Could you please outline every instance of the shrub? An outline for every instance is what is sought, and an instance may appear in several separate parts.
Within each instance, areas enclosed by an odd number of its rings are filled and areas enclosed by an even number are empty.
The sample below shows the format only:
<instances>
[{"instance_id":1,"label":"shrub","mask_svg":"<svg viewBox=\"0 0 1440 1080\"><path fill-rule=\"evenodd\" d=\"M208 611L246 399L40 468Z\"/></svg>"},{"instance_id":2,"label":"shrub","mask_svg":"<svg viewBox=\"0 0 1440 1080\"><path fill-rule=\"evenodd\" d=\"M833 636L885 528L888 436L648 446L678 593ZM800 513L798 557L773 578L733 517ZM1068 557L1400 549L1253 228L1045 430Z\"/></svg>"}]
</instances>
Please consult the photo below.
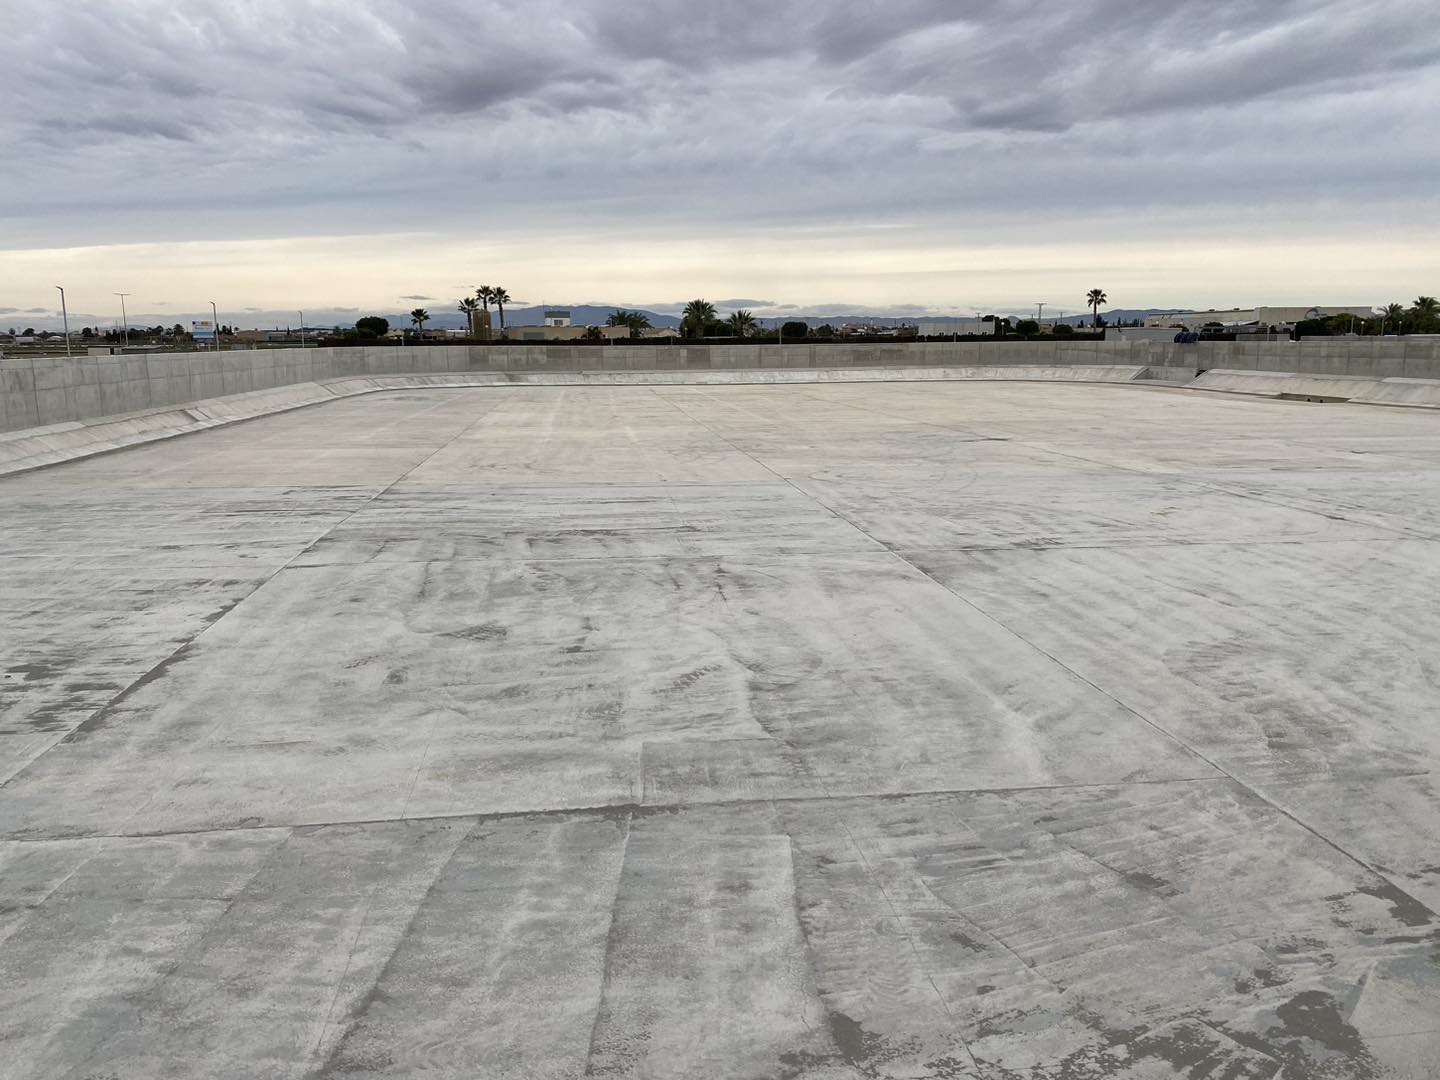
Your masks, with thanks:
<instances>
[{"instance_id":1,"label":"shrub","mask_svg":"<svg viewBox=\"0 0 1440 1080\"><path fill-rule=\"evenodd\" d=\"M356 321L355 330L358 335L363 338L378 338L383 337L389 332L390 324L386 318L377 316L366 316Z\"/></svg>"}]
</instances>

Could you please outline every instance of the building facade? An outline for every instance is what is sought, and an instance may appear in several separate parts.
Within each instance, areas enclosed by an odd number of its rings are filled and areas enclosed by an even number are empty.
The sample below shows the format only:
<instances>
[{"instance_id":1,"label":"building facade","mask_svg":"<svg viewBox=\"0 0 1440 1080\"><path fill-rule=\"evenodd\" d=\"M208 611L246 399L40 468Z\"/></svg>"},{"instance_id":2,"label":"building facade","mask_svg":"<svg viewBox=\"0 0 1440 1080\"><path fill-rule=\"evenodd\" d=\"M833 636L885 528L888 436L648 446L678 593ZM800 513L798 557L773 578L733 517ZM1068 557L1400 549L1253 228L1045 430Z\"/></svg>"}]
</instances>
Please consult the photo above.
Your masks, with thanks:
<instances>
[{"instance_id":1,"label":"building facade","mask_svg":"<svg viewBox=\"0 0 1440 1080\"><path fill-rule=\"evenodd\" d=\"M1186 329L1199 329L1209 323L1218 323L1227 328L1249 325L1287 327L1304 320L1346 314L1368 319L1375 314L1372 305L1356 305L1264 306L1251 309L1238 309L1172 312L1147 316L1144 326L1166 328L1183 325Z\"/></svg>"}]
</instances>

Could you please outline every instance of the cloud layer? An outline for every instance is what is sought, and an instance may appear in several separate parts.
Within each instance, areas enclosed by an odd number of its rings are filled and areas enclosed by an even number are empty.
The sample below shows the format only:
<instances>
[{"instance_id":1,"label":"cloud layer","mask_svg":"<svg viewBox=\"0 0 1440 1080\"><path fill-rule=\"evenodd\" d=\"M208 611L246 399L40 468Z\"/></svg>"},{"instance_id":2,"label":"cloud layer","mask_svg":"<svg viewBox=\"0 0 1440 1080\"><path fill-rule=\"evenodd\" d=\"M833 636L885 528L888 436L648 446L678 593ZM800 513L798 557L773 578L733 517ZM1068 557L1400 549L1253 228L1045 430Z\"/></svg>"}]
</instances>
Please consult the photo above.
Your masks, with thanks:
<instances>
[{"instance_id":1,"label":"cloud layer","mask_svg":"<svg viewBox=\"0 0 1440 1080\"><path fill-rule=\"evenodd\" d=\"M99 248L170 241L220 243L301 237L371 237L379 254L394 234L470 239L469 260L497 255L528 270L535 249L603 241L622 268L593 273L591 295L611 282L665 280L790 302L863 302L864 295L822 295L768 269L786 252L813 251L812 270L827 266L825 237L880 251L879 274L896 248L926 256L1007 242L1031 246L1037 273L1055 261L1050 244L1082 235L1156 245L1280 238L1433 246L1440 142L1431 136L1440 88L1440 35L1430 2L1079 0L1064 2L711 0L534 0L519 6L472 0L10 0L8 23L16 35L0 75L4 246L13 249ZM467 271L463 261L401 285L373 279L363 301L443 294ZM0 270L0 301L22 307L44 300L43 290ZM689 236L725 272L708 277L671 243ZM527 294L561 287L541 280L521 283Z\"/></svg>"}]
</instances>

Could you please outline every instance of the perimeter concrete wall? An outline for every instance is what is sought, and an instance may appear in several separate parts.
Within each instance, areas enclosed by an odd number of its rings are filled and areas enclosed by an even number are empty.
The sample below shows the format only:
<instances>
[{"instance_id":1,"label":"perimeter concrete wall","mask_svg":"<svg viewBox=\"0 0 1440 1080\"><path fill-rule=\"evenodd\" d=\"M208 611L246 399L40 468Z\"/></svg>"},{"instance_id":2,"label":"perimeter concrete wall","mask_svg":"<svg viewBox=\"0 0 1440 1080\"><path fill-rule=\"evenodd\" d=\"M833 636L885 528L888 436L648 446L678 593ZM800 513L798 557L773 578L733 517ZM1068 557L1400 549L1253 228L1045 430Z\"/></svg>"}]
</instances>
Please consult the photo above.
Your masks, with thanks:
<instances>
[{"instance_id":1,"label":"perimeter concrete wall","mask_svg":"<svg viewBox=\"0 0 1440 1080\"><path fill-rule=\"evenodd\" d=\"M680 371L875 367L1100 365L1295 371L1324 375L1440 379L1440 343L1384 339L1313 339L1298 342L1207 342L1181 346L1170 342L1073 342L1061 341L759 346L731 345L598 346L518 345L293 349L0 360L0 432L169 407L206 399L310 382L365 376L481 372L598 371Z\"/></svg>"}]
</instances>

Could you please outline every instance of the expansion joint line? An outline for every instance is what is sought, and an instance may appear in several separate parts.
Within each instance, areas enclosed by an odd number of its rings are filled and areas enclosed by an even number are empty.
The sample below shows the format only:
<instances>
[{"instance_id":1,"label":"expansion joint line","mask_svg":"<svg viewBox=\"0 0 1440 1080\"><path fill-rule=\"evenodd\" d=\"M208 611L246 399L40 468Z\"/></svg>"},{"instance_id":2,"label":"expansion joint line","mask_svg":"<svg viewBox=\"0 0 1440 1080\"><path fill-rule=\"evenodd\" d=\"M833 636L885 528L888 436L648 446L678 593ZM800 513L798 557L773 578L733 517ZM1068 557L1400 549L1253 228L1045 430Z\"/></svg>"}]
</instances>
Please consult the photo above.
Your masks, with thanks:
<instances>
[{"instance_id":1,"label":"expansion joint line","mask_svg":"<svg viewBox=\"0 0 1440 1080\"><path fill-rule=\"evenodd\" d=\"M1228 780L1258 802L1268 807L1376 879L1380 880L1438 920L1440 915L1403 889L1386 874L1260 792L1193 745L1103 688L949 585L935 577L871 534L855 521L757 459L672 401L671 405L719 439L844 523L912 571L932 582L985 618L1172 742ZM1023 445L1059 456L1121 471L1153 475L1144 471L1090 459L1018 440ZM1225 490L1199 481L1189 481L1195 486L1211 490Z\"/></svg>"},{"instance_id":2,"label":"expansion joint line","mask_svg":"<svg viewBox=\"0 0 1440 1080\"><path fill-rule=\"evenodd\" d=\"M1346 859L1356 864L1368 874L1382 881L1435 918L1440 918L1440 914L1432 910L1366 861L1274 801L1189 742L1102 687L952 587L909 561L892 549L887 549L896 558L922 576L933 582L967 606L1052 662L1214 770L1258 802L1285 818Z\"/></svg>"},{"instance_id":3,"label":"expansion joint line","mask_svg":"<svg viewBox=\"0 0 1440 1080\"><path fill-rule=\"evenodd\" d=\"M595 1059L605 1011L606 995L612 980L617 939L620 931L619 907L624 895L626 870L633 828L634 812L625 816L625 827L616 879L616 888L611 907L601 968L600 986L597 995L595 1012L588 1041L583 1075L587 1077L596 1075L594 1071Z\"/></svg>"},{"instance_id":4,"label":"expansion joint line","mask_svg":"<svg viewBox=\"0 0 1440 1080\"><path fill-rule=\"evenodd\" d=\"M253 596L291 566L303 555L362 512L487 417L493 407L452 436L389 484L375 492L358 506L304 546L237 600L225 607L222 613L183 641L180 645L130 682L115 695L53 743L0 783L1 790L32 769L36 764L56 747L72 741L76 733L85 729L99 717L106 715L136 690L146 685L189 651L199 639L212 630L242 603ZM443 402L419 411L426 412L443 406Z\"/></svg>"}]
</instances>

